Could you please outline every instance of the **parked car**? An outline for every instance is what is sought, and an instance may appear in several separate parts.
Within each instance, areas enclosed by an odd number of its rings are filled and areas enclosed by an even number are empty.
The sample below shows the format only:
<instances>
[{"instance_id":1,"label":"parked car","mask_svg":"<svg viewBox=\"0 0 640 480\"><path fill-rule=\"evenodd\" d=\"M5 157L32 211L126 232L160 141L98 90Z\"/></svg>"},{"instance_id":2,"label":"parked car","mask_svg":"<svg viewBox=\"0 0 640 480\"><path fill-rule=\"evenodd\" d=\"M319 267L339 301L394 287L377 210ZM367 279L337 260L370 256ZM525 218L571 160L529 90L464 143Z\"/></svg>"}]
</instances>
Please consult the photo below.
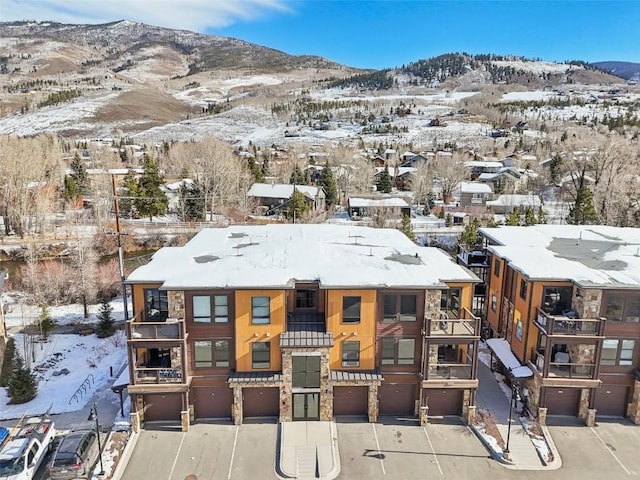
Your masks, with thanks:
<instances>
[{"instance_id":1,"label":"parked car","mask_svg":"<svg viewBox=\"0 0 640 480\"><path fill-rule=\"evenodd\" d=\"M77 430L69 433L60 441L53 458L49 471L51 480L68 480L88 477L97 460L99 453L98 443L95 430Z\"/></svg>"}]
</instances>

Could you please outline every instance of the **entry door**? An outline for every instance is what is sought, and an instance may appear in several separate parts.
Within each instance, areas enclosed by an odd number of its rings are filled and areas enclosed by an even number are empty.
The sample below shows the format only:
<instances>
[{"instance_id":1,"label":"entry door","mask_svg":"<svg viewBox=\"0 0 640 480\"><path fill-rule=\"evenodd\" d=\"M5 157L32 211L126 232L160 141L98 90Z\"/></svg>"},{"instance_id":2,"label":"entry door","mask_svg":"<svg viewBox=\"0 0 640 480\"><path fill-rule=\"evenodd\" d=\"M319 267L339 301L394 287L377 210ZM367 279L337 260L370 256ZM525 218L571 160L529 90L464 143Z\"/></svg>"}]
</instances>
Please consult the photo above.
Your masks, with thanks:
<instances>
[{"instance_id":1,"label":"entry door","mask_svg":"<svg viewBox=\"0 0 640 480\"><path fill-rule=\"evenodd\" d=\"M319 420L319 393L293 393L293 419L302 421L307 420Z\"/></svg>"}]
</instances>

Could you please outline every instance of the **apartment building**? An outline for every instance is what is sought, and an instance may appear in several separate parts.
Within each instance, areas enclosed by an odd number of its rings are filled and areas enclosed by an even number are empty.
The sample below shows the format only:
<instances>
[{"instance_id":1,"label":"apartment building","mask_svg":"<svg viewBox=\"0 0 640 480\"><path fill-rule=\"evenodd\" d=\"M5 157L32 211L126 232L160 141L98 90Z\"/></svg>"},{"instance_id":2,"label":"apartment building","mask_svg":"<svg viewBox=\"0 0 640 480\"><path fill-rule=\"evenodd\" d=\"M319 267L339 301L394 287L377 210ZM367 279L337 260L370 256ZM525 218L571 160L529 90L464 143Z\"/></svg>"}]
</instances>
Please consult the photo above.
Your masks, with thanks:
<instances>
[{"instance_id":1,"label":"apartment building","mask_svg":"<svg viewBox=\"0 0 640 480\"><path fill-rule=\"evenodd\" d=\"M533 375L525 384L531 408L544 420L546 415L574 415L593 426L597 416L625 416L640 425L640 229L602 226L536 225L527 227L484 228L480 230L485 246L486 324L492 336L506 339L518 360L531 368Z\"/></svg>"},{"instance_id":2,"label":"apartment building","mask_svg":"<svg viewBox=\"0 0 640 480\"><path fill-rule=\"evenodd\" d=\"M181 422L183 429L202 418L230 418L238 425L247 417L279 417L279 421L306 420L328 420L341 415L355 415L374 423L380 415L419 416L422 422L435 415L473 415L475 411L476 374L480 321L470 310L476 276L439 249L419 247L398 230L334 225L262 225L202 230L183 247L166 247L156 252L150 262L131 273L126 281L132 288L134 317L127 324L132 424L137 429L144 422L157 420Z\"/></svg>"}]
</instances>

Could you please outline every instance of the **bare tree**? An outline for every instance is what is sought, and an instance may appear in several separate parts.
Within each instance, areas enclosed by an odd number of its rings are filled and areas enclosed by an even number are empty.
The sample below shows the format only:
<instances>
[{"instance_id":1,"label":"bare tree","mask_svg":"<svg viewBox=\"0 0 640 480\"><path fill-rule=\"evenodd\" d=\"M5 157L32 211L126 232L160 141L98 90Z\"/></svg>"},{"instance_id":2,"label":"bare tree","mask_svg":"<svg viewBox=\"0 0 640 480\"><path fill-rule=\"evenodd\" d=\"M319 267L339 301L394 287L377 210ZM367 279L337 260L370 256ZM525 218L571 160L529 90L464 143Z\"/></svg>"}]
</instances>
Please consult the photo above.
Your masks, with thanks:
<instances>
[{"instance_id":1,"label":"bare tree","mask_svg":"<svg viewBox=\"0 0 640 480\"><path fill-rule=\"evenodd\" d=\"M451 202L453 198L453 193L459 183L468 177L468 173L464 165L462 157L460 153L456 153L450 158L437 159L434 163L434 178L440 187L442 198L445 204Z\"/></svg>"},{"instance_id":2,"label":"bare tree","mask_svg":"<svg viewBox=\"0 0 640 480\"><path fill-rule=\"evenodd\" d=\"M90 238L86 238L78 234L77 241L77 246L72 263L75 273L75 281L72 287L76 295L83 305L83 310L84 318L88 318L89 314L88 309L88 304L95 301L97 292L97 285L96 281L98 261L97 255L92 247Z\"/></svg>"}]
</instances>

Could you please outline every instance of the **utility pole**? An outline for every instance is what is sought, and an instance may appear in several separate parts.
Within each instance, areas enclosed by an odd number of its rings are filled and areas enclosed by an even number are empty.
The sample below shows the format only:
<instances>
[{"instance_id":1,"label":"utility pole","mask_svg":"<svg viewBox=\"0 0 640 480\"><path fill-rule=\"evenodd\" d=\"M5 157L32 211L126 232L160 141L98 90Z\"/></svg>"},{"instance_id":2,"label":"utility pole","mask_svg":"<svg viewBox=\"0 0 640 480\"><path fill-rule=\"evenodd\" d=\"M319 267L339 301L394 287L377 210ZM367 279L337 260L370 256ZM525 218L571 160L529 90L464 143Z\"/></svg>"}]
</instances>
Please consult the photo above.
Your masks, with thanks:
<instances>
[{"instance_id":1,"label":"utility pole","mask_svg":"<svg viewBox=\"0 0 640 480\"><path fill-rule=\"evenodd\" d=\"M128 303L126 290L123 257L123 251L121 239L121 228L120 223L118 199L114 174L111 175L114 202L114 206L116 222L116 233L118 254L119 268L122 296L124 311L124 318L125 322L129 320L128 309Z\"/></svg>"}]
</instances>

